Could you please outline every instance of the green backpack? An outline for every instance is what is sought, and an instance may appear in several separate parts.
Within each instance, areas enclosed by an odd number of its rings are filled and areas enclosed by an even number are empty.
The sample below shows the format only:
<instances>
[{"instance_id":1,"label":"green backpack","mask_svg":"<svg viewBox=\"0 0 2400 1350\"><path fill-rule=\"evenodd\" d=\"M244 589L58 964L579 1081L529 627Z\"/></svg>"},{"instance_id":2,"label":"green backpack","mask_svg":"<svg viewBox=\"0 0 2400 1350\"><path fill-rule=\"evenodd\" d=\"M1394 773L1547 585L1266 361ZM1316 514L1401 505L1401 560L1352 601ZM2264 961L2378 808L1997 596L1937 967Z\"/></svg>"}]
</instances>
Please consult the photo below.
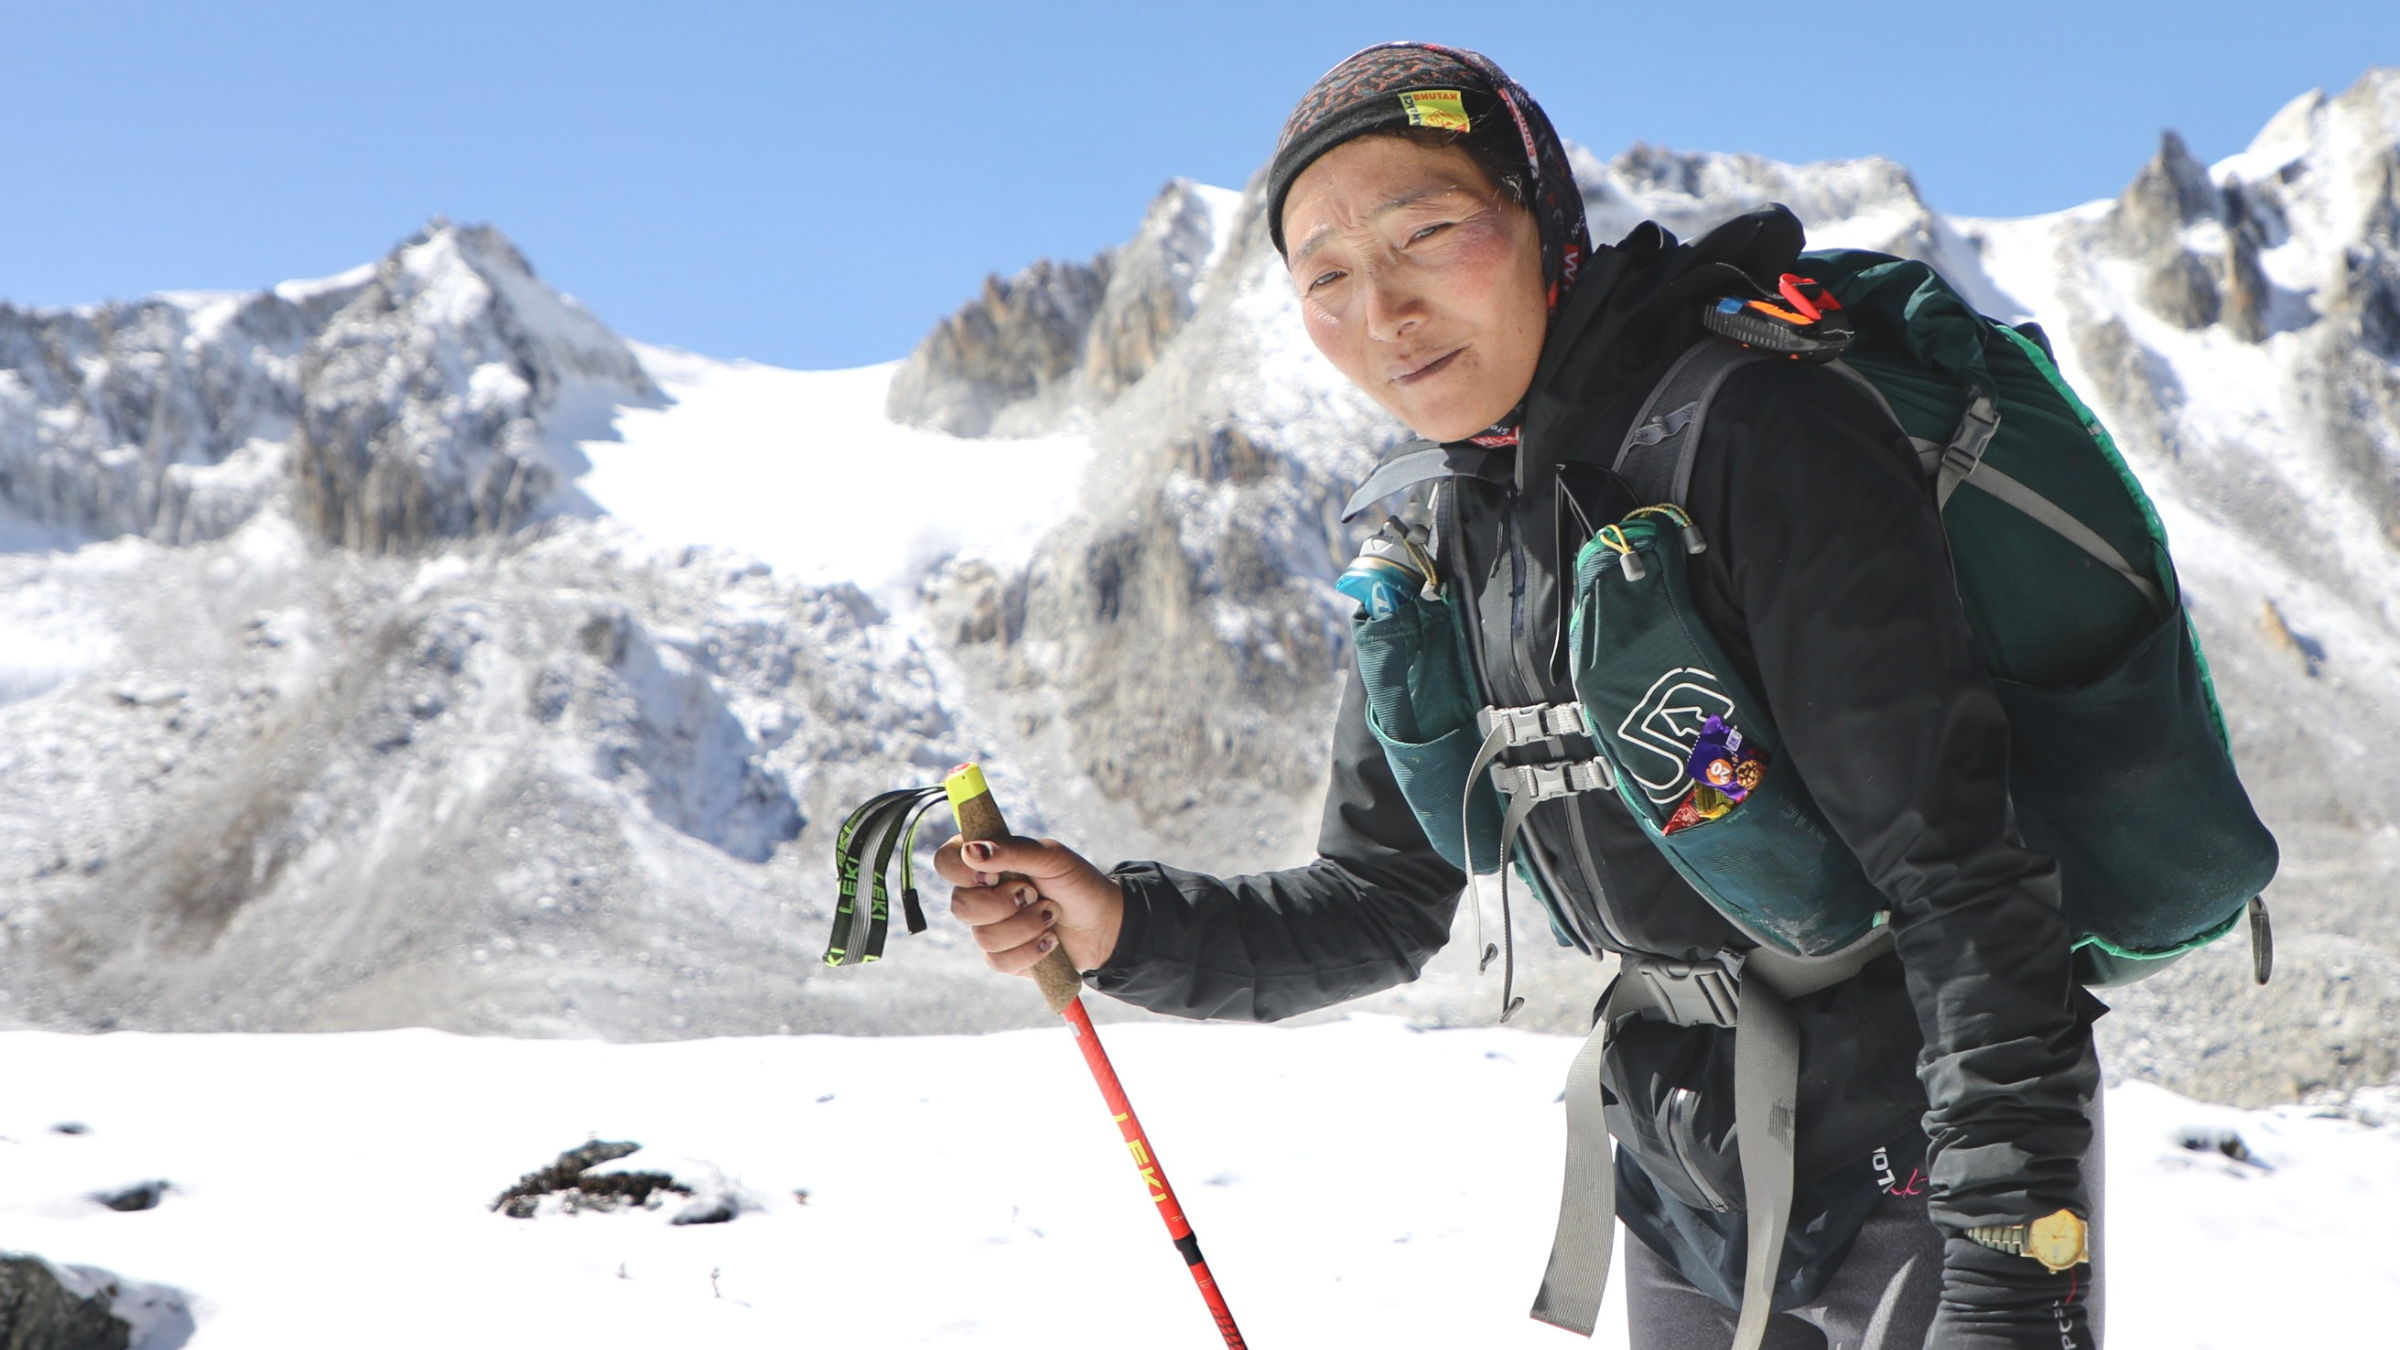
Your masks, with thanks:
<instances>
[{"instance_id":1,"label":"green backpack","mask_svg":"<svg viewBox=\"0 0 2400 1350\"><path fill-rule=\"evenodd\" d=\"M2096 987L2129 983L2230 932L2248 912L2258 980L2271 970L2271 937L2261 894L2276 871L2277 850L2235 774L2224 723L2156 515L2104 428L2060 377L2037 328L2015 329L1979 316L1927 265L1873 252L1804 253L1780 301L1725 297L1706 316L1715 338L1697 342L1649 395L1613 466L1647 505L1599 532L1576 557L1569 636L1578 703L1545 709L1488 709L1473 682L1458 599L1429 589L1425 601L1353 621L1354 646L1367 696L1367 719L1427 836L1446 859L1470 872L1517 856L1514 829L1536 796L1614 789L1668 860L1699 892L1761 945L1806 959L1859 950L1889 905L1818 811L1761 701L1741 684L1689 604L1685 551L1706 547L1681 510L1710 400L1730 372L1761 359L1822 361L1872 394L1918 448L1939 500L1962 604L2012 723L2011 794L2026 843L2058 860L2081 980ZM1689 759L1710 715L1741 733L1768 769L1756 789L1694 821ZM1388 462L1351 498L1348 515L1412 482L1480 469L1429 445ZM1591 737L1600 759L1539 769L1490 768L1503 752L1578 733Z\"/></svg>"},{"instance_id":2,"label":"green backpack","mask_svg":"<svg viewBox=\"0 0 2400 1350\"><path fill-rule=\"evenodd\" d=\"M1726 297L1706 317L1722 341L1701 341L1670 370L1639 413L1614 467L1648 506L1600 532L1577 555L1570 634L1574 688L1620 795L1662 852L1701 893L1753 935L1804 958L1839 950L1870 932L1888 904L1820 814L1759 699L1744 688L1689 605L1686 547L1705 547L1681 510L1709 401L1728 373L1759 359L1821 359L1871 393L1910 437L1934 480L1963 606L2011 721L2011 793L2027 845L2056 859L2085 984L2126 984L2227 933L2249 913L2262 983L2272 960L2261 894L2277 869L2277 849L2236 777L2224 723L2156 515L2104 429L2059 375L2039 336L1980 317L1926 264L1858 250L1806 253L1778 302ZM1743 754L1684 760L1710 716L1752 746ZM1729 783L1735 801L1685 770L1724 775L1739 763L1755 788Z\"/></svg>"},{"instance_id":3,"label":"green backpack","mask_svg":"<svg viewBox=\"0 0 2400 1350\"><path fill-rule=\"evenodd\" d=\"M1638 411L1613 468L1645 505L1595 533L1576 555L1569 626L1572 704L1490 708L1475 683L1460 598L1429 579L1419 600L1361 612L1352 624L1369 725L1431 844L1468 873L1505 860L1531 885L1514 837L1534 802L1587 791L1614 791L1680 874L1759 947L1732 962L1628 955L1567 1078L1567 1161L1557 1233L1532 1315L1588 1336L1598 1312L1615 1228L1614 1176L1600 1079L1612 1026L1639 1012L1680 1024L1734 1027L1733 1090L1748 1226L1737 1350L1761 1344L1793 1191L1792 1121L1802 1045L1787 1002L1852 974L1888 947L1887 901L1822 815L1759 697L1746 688L1691 604L1686 559L1707 547L1683 506L1711 399L1731 372L1761 359L1821 360L1871 394L1918 449L1940 506L1959 596L2011 723L2010 795L2025 842L2057 860L2080 980L2095 986L2135 981L2251 918L2255 976L2265 982L2273 952L2262 898L2278 854L2234 772L2224 723L2156 515L2103 428L2060 377L2039 335L1981 318L1927 265L1867 252L1810 252L1780 283L1782 301L1730 296L1711 305L1706 338L1681 356ZM1386 462L1351 499L1346 515L1417 481L1485 471L1481 460L1427 445ZM1534 883L1565 943L1555 898ZM1503 1021L1516 1005L1504 982Z\"/></svg>"}]
</instances>

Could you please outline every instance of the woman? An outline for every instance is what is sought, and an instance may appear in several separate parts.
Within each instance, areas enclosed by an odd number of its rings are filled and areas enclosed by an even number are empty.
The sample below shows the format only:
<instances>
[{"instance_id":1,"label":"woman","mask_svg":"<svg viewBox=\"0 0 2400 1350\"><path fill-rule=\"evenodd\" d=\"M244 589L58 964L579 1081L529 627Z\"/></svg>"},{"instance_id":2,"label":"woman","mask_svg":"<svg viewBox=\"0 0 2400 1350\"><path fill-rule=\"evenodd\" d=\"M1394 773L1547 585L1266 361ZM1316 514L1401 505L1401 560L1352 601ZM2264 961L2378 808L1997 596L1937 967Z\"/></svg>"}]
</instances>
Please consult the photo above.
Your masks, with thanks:
<instances>
[{"instance_id":1,"label":"woman","mask_svg":"<svg viewBox=\"0 0 2400 1350\"><path fill-rule=\"evenodd\" d=\"M1775 1347L2093 1347L2091 1266L2039 1262L1989 1243L1993 1232L2053 1215L2080 1232L2093 1210L2083 1173L2097 1075L2089 1025L2099 1006L2074 984L2053 862L2022 847L2008 811L2007 725L1951 586L1939 519L1914 456L1865 397L1823 368L1761 362L1728 378L1705 424L1686 505L1710 544L1691 570L1694 606L1749 688L1760 691L1825 814L1889 902L1893 950L1829 989L1790 1001L1801 1044L1794 1196L1762 1343ZM1385 44L1350 57L1312 87L1286 125L1268 181L1268 219L1314 342L1340 372L1462 465L1432 491L1437 566L1468 603L1484 697L1502 708L1573 701L1559 639L1562 565L1588 531L1636 505L1603 466L1669 364L1703 336L1701 302L1787 272L1802 245L1796 220L1771 207L1682 245L1653 225L1594 250L1560 144L1534 101L1480 54L1422 44ZM1354 672L1341 711L1318 861L1286 872L1218 879L1143 861L1102 872L1054 840L945 845L937 862L991 966L1019 973L1061 944L1093 987L1154 1011L1268 1021L1411 980L1445 940L1465 876L1431 844L1366 721L1367 692ZM1602 1067L1626 1251L1632 1344L1645 1350L1733 1345L1746 1245L1730 1086L1738 1031L1629 1016ZM1752 943L1679 878L1610 793L1543 800L1527 817L1519 851L1564 933L1585 949L1733 969ZM1588 1315L1535 1314L1586 1330Z\"/></svg>"}]
</instances>

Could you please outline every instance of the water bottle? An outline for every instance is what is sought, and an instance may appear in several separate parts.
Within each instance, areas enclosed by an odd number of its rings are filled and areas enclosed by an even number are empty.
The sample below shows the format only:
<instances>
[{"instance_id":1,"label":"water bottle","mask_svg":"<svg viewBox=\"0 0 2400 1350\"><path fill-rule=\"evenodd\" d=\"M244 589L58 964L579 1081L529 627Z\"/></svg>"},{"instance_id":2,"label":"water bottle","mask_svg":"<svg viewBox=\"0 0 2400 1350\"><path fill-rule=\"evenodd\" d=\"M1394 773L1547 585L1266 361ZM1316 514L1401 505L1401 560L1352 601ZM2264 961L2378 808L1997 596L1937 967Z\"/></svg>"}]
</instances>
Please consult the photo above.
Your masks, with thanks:
<instances>
[{"instance_id":1,"label":"water bottle","mask_svg":"<svg viewBox=\"0 0 2400 1350\"><path fill-rule=\"evenodd\" d=\"M1421 526L1411 529L1394 520L1362 544L1359 552L1335 583L1337 590L1359 603L1361 616L1374 621L1392 616L1404 605L1421 597L1430 599L1439 595L1431 572L1431 560L1423 546L1425 532Z\"/></svg>"}]
</instances>

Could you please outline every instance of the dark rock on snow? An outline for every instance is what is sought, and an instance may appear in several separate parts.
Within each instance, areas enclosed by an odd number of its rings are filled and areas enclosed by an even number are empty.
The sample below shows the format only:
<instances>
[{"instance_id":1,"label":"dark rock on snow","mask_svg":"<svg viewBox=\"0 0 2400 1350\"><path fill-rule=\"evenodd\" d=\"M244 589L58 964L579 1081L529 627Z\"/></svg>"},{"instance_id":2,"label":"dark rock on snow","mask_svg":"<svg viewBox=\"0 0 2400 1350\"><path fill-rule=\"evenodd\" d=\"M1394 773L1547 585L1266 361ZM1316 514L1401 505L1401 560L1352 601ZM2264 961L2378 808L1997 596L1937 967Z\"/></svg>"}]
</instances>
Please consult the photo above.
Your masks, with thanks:
<instances>
[{"instance_id":1,"label":"dark rock on snow","mask_svg":"<svg viewBox=\"0 0 2400 1350\"><path fill-rule=\"evenodd\" d=\"M93 1195L94 1200L112 1210L129 1213L155 1209L169 1190L173 1189L170 1182L163 1180L146 1180L126 1187Z\"/></svg>"},{"instance_id":2,"label":"dark rock on snow","mask_svg":"<svg viewBox=\"0 0 2400 1350\"><path fill-rule=\"evenodd\" d=\"M47 1263L27 1255L0 1256L0 1350L127 1350L132 1328L113 1314L104 1298L79 1296L67 1289Z\"/></svg>"},{"instance_id":3,"label":"dark rock on snow","mask_svg":"<svg viewBox=\"0 0 2400 1350\"><path fill-rule=\"evenodd\" d=\"M657 1192L690 1195L691 1191L663 1172L590 1173L590 1169L640 1151L639 1143L594 1140L562 1153L554 1162L523 1177L494 1200L489 1208L513 1218L534 1218L543 1195L559 1194L569 1212L591 1209L607 1211L624 1206L646 1207ZM723 1219L688 1218L679 1213L674 1223L719 1222Z\"/></svg>"}]
</instances>

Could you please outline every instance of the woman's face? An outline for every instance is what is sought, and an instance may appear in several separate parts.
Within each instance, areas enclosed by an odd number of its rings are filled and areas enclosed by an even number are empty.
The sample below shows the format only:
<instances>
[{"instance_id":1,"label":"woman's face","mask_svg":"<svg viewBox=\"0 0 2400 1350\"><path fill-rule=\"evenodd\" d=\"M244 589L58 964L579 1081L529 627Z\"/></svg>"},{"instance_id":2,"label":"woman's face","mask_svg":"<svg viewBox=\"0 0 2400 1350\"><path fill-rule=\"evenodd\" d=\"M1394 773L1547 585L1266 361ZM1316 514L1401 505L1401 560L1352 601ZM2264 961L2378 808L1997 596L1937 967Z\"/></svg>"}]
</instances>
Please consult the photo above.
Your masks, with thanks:
<instances>
[{"instance_id":1,"label":"woman's face","mask_svg":"<svg viewBox=\"0 0 2400 1350\"><path fill-rule=\"evenodd\" d=\"M1477 433L1505 416L1529 388L1546 335L1547 311L1537 224L1529 212L1509 201L1462 148L1428 147L1394 136L1366 136L1344 143L1316 160L1294 183L1283 208L1289 265L1311 340L1340 371L1415 431L1437 441L1457 440Z\"/></svg>"}]
</instances>

